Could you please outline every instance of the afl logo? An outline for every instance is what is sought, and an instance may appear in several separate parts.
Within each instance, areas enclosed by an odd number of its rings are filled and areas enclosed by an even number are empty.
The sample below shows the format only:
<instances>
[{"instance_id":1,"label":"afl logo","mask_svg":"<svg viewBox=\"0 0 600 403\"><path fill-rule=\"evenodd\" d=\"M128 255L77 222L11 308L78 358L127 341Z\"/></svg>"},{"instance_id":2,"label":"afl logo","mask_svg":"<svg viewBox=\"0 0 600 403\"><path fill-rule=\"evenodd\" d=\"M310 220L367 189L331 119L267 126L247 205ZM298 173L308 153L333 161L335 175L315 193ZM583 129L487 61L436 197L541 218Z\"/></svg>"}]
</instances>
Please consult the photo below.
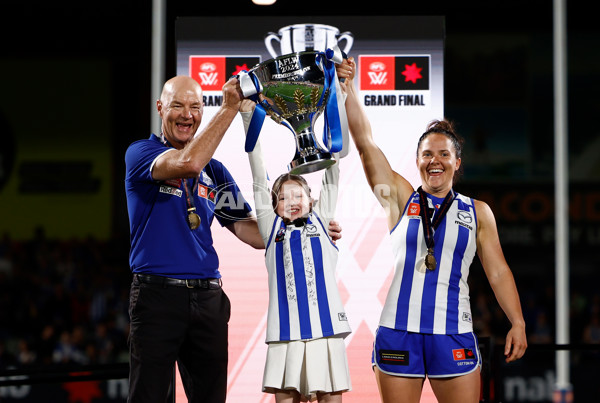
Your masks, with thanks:
<instances>
[{"instance_id":1,"label":"afl logo","mask_svg":"<svg viewBox=\"0 0 600 403\"><path fill-rule=\"evenodd\" d=\"M206 63L202 63L200 67L200 71L207 72L213 72L217 70L217 66L213 63L209 62L204 62Z\"/></svg>"},{"instance_id":2,"label":"afl logo","mask_svg":"<svg viewBox=\"0 0 600 403\"><path fill-rule=\"evenodd\" d=\"M470 213L466 211L459 211L457 214L457 218L462 221L466 223L472 223L473 219Z\"/></svg>"},{"instance_id":3,"label":"afl logo","mask_svg":"<svg viewBox=\"0 0 600 403\"><path fill-rule=\"evenodd\" d=\"M386 70L386 66L383 62L377 61L373 62L369 65L369 70L375 72L380 72Z\"/></svg>"}]
</instances>

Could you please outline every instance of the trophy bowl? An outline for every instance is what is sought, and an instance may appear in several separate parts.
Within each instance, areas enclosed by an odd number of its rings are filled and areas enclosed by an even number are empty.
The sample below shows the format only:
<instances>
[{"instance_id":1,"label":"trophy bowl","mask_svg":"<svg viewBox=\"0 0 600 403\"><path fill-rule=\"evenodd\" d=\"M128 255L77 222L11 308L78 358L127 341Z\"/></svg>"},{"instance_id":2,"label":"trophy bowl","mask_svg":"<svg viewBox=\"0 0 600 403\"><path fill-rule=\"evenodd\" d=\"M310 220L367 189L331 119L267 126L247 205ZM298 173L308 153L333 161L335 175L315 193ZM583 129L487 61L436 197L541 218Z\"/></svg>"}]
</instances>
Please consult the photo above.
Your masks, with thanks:
<instances>
[{"instance_id":1,"label":"trophy bowl","mask_svg":"<svg viewBox=\"0 0 600 403\"><path fill-rule=\"evenodd\" d=\"M326 87L324 70L319 61L319 52L311 51L306 51L284 55L268 60L257 65L250 70L260 82L263 88L262 92L263 98L260 103L272 120L290 129L295 137L296 152L288 168L291 174L302 174L317 171L333 165L336 161L332 154L316 141L314 131L314 124L316 120L324 111L330 92Z\"/></svg>"},{"instance_id":2,"label":"trophy bowl","mask_svg":"<svg viewBox=\"0 0 600 403\"><path fill-rule=\"evenodd\" d=\"M343 49L344 53L348 54L353 44L354 38L352 33L348 31L341 33L337 27L328 25L307 23L290 25L282 28L276 33L272 32L267 33L264 39L266 47L271 56L275 58L281 55L297 52L308 51L326 51L326 49L336 47L341 41L345 42ZM279 47L280 53L276 51L273 45L274 41L279 43Z\"/></svg>"}]
</instances>

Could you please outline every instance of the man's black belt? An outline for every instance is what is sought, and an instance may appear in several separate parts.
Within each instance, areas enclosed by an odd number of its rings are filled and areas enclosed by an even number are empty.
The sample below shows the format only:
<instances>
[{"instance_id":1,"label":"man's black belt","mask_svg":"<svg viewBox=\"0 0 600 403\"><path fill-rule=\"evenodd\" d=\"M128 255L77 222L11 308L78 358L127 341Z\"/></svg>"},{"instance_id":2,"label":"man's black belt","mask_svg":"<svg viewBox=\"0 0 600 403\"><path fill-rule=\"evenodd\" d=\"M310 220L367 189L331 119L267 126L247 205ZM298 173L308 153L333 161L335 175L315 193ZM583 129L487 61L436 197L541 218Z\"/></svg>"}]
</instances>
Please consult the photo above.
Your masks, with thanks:
<instances>
[{"instance_id":1,"label":"man's black belt","mask_svg":"<svg viewBox=\"0 0 600 403\"><path fill-rule=\"evenodd\" d=\"M155 284L165 286L174 286L190 288L211 289L217 289L221 288L221 279L214 278L208 279L179 279L147 274L135 274L134 277L137 278L140 283Z\"/></svg>"}]
</instances>

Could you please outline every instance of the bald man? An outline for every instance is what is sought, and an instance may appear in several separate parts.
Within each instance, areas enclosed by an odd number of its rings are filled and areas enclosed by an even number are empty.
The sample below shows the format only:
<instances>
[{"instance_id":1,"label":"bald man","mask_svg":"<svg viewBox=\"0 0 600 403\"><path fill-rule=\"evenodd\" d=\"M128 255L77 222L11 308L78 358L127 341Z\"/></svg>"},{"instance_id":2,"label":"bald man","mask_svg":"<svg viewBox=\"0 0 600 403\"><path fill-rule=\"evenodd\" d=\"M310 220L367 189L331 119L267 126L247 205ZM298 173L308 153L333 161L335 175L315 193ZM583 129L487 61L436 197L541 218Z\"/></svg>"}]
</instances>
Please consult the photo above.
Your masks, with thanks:
<instances>
[{"instance_id":1,"label":"bald man","mask_svg":"<svg viewBox=\"0 0 600 403\"><path fill-rule=\"evenodd\" d=\"M223 102L215 117L195 136L200 126L203 112L202 89L191 77L176 76L165 83L157 108L162 121L160 133L132 143L126 152L126 190L131 236L130 266L133 276L130 297L130 402L165 402L172 381L174 364L178 363L185 391L190 402L224 402L227 382L227 342L230 301L222 289L217 254L213 247L211 224L214 218L244 242L255 248L264 248L255 219L231 175L223 165L211 157L238 112L242 97L237 79L230 79L223 87ZM238 203L231 208L231 203L218 203L220 195L233 196Z\"/></svg>"},{"instance_id":2,"label":"bald man","mask_svg":"<svg viewBox=\"0 0 600 403\"><path fill-rule=\"evenodd\" d=\"M132 143L125 153L126 175L125 180L131 239L130 266L133 276L130 294L130 375L129 402L165 402L172 379L174 364L178 364L188 402L225 402L227 382L229 300L221 287L221 276L217 254L213 246L211 225L214 218L243 242L257 249L265 248L255 218L228 170L212 156L238 111L243 97L237 79L232 77L223 87L223 104L211 120L199 133L203 112L202 89L196 81L186 76L176 76L165 83L156 107L162 121L160 133ZM341 228L333 220L328 227L333 240L341 239ZM219 203L220 196L227 202Z\"/></svg>"}]
</instances>

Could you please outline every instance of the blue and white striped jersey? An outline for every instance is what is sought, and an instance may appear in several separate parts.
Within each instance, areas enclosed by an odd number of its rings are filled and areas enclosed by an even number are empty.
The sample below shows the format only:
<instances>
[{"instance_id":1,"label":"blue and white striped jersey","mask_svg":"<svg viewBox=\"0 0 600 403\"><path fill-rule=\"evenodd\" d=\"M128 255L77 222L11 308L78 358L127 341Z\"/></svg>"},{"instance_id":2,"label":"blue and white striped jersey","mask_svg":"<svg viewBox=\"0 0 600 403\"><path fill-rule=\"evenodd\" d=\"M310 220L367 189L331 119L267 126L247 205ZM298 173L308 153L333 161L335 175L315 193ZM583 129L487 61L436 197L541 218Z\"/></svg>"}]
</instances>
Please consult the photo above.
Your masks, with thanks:
<instances>
[{"instance_id":1,"label":"blue and white striped jersey","mask_svg":"<svg viewBox=\"0 0 600 403\"><path fill-rule=\"evenodd\" d=\"M457 334L473 331L469 295L469 288L467 282L469 269L476 252L476 240L477 222L473 200L458 193L434 234L434 253L437 263L435 270L428 270L423 263L427 250L421 221L418 191L414 192L408 202L398 223L391 232L391 240L395 261L395 274L380 319L380 325L400 330L430 334ZM439 200L432 201L432 196L428 195L428 205L433 208Z\"/></svg>"},{"instance_id":2,"label":"blue and white striped jersey","mask_svg":"<svg viewBox=\"0 0 600 403\"><path fill-rule=\"evenodd\" d=\"M259 229L266 246L265 261L268 272L269 290L269 299L266 342L297 340L307 340L336 335L346 337L351 331L338 289L335 273L339 251L328 235L327 226L334 213L337 200L337 186L339 174L338 162L327 169L324 174L319 200L315 203L305 225L299 227L285 224L280 216L276 215L269 202L270 194L259 142L253 152L249 153L254 183L254 193Z\"/></svg>"}]
</instances>

